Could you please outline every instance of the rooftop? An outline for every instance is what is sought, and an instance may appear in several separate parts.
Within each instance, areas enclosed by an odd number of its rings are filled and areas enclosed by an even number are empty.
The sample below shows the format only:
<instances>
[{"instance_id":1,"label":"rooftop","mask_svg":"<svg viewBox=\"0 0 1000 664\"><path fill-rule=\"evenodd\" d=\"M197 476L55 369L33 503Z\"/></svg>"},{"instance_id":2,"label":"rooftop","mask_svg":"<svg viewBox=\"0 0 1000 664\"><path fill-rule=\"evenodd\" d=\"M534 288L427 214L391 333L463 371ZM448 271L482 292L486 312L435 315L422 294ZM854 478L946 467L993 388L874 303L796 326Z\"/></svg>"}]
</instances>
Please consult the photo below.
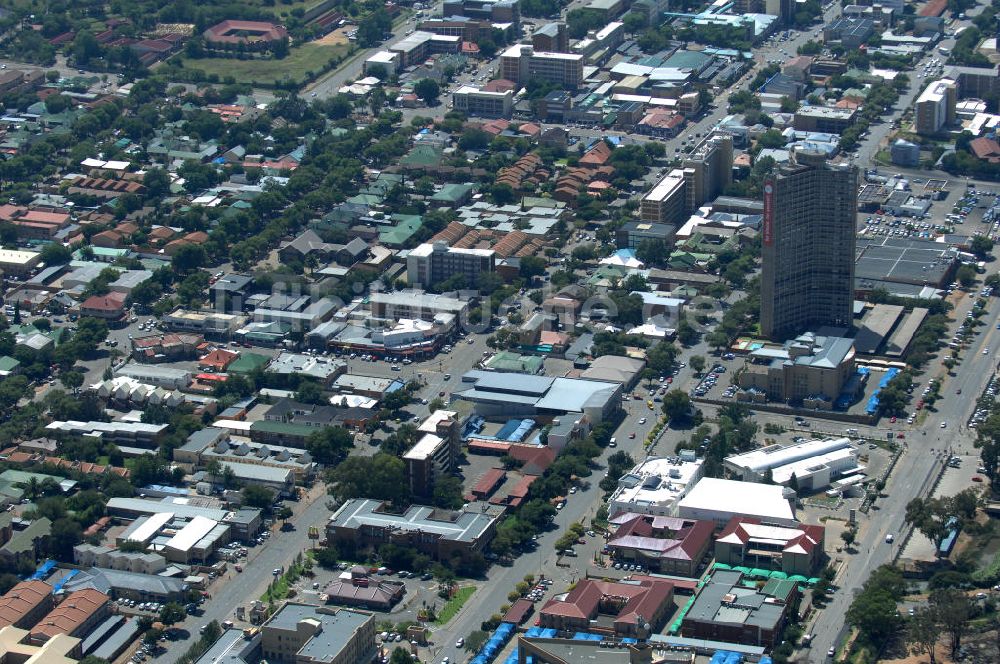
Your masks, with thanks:
<instances>
[{"instance_id":1,"label":"rooftop","mask_svg":"<svg viewBox=\"0 0 1000 664\"><path fill-rule=\"evenodd\" d=\"M767 521L790 524L796 522L794 509L786 496L784 487L713 478L703 478L679 502L680 515L724 514L757 517Z\"/></svg>"},{"instance_id":2,"label":"rooftop","mask_svg":"<svg viewBox=\"0 0 1000 664\"><path fill-rule=\"evenodd\" d=\"M311 605L288 602L279 609L264 626L264 630L273 629L291 632L296 632L303 621L314 621L316 627L312 636L298 652L297 657L308 661L329 662L339 657L342 650L366 624L375 620L371 614L344 609L334 610L322 608Z\"/></svg>"},{"instance_id":3,"label":"rooftop","mask_svg":"<svg viewBox=\"0 0 1000 664\"><path fill-rule=\"evenodd\" d=\"M390 528L407 532L418 532L432 534L445 539L466 542L473 542L483 535L497 518L489 514L462 511L452 512L419 505L412 505L403 514L396 514L383 511L384 502L370 499L354 499L348 501L329 518L332 526L347 528Z\"/></svg>"}]
</instances>

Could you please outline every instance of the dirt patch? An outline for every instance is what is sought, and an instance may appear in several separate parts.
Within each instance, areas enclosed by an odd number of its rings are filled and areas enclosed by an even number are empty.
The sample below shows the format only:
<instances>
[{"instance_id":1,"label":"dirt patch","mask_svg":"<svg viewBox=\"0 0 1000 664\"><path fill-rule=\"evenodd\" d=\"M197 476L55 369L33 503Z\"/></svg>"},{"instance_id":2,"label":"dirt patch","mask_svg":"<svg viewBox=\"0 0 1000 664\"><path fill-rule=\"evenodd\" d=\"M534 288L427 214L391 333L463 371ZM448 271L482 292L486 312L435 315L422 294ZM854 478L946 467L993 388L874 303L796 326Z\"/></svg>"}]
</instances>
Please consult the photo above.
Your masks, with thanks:
<instances>
[{"instance_id":1,"label":"dirt patch","mask_svg":"<svg viewBox=\"0 0 1000 664\"><path fill-rule=\"evenodd\" d=\"M324 36L314 40L311 43L325 46L340 45L348 44L347 32L348 32L356 28L349 25L338 28Z\"/></svg>"}]
</instances>

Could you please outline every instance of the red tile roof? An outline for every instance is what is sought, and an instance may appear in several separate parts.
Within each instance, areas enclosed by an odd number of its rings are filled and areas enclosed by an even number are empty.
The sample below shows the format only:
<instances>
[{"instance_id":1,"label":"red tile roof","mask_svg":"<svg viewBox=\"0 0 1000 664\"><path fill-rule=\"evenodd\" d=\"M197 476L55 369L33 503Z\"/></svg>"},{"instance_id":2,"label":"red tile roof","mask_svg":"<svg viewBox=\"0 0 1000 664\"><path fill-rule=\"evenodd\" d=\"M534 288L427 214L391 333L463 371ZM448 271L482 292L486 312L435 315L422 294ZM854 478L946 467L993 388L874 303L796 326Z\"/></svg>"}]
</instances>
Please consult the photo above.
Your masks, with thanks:
<instances>
[{"instance_id":1,"label":"red tile roof","mask_svg":"<svg viewBox=\"0 0 1000 664\"><path fill-rule=\"evenodd\" d=\"M121 311L124 307L126 296L124 293L112 292L105 295L96 295L89 298L81 304L81 310L92 310L110 312Z\"/></svg>"}]
</instances>

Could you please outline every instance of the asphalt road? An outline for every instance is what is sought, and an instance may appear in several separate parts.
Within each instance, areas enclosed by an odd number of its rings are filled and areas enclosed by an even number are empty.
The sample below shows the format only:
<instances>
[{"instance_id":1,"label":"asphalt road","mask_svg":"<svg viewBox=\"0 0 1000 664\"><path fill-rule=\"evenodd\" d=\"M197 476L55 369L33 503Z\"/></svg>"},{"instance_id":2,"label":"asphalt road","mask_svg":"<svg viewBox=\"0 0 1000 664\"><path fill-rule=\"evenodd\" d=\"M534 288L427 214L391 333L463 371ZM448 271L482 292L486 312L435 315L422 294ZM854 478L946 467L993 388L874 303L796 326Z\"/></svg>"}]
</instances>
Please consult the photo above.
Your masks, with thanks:
<instances>
[{"instance_id":1,"label":"asphalt road","mask_svg":"<svg viewBox=\"0 0 1000 664\"><path fill-rule=\"evenodd\" d=\"M308 538L308 525L324 526L330 514L327 508L327 497L321 486L310 494L311 500L304 499L297 503L289 503L295 515L289 521L297 526L294 531L281 532L276 529L264 545L248 547L249 557L242 565L245 571L239 575L231 568L225 577L216 580L208 589L210 597L202 606L203 615L190 617L174 627L190 632L191 638L168 649L153 660L157 664L172 664L180 658L198 635L200 627L214 620L221 623L226 620L235 620L236 606L248 607L251 601L260 597L273 579L272 570L279 567L287 567L294 560L295 556L311 547L312 543Z\"/></svg>"},{"instance_id":2,"label":"asphalt road","mask_svg":"<svg viewBox=\"0 0 1000 664\"><path fill-rule=\"evenodd\" d=\"M1000 340L1000 333L996 329L1000 305L993 301L984 320L983 332L975 337L964 354L965 360L956 368L954 377L946 377L942 389L942 398L923 423L919 434L911 434L906 440L906 447L889 479L884 497L875 502L876 507L867 516L859 515L860 529L856 553L847 557L847 563L834 583L840 588L813 624L811 630L814 634L809 661L813 661L835 645L839 645L845 633L844 617L853 598L873 569L894 560L903 544L905 506L912 499L929 493L937 473L954 448L973 449L975 434L963 426L975 406L975 398L985 387L994 369L995 354L991 352L984 355L983 350L996 348ZM951 326L953 333L971 306L971 298L966 298L955 311L956 323ZM924 374L925 379L946 374L938 360ZM885 537L893 534L894 543L885 543Z\"/></svg>"}]
</instances>

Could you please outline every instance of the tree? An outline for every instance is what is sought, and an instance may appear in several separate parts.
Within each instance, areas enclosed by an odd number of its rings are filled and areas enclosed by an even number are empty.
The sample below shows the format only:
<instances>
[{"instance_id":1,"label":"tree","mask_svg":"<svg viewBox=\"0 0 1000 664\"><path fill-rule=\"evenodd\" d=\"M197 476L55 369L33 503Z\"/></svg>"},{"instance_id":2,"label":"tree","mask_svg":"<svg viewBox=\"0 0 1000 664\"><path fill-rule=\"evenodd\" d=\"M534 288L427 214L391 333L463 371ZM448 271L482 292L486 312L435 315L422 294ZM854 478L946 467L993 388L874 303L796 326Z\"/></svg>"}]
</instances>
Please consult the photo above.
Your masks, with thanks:
<instances>
[{"instance_id":1,"label":"tree","mask_svg":"<svg viewBox=\"0 0 1000 664\"><path fill-rule=\"evenodd\" d=\"M963 264L958 269L956 273L956 280L960 283L963 288L967 288L974 284L976 279L976 274L975 270L971 265Z\"/></svg>"},{"instance_id":2,"label":"tree","mask_svg":"<svg viewBox=\"0 0 1000 664\"><path fill-rule=\"evenodd\" d=\"M706 364L706 361L704 357L700 355L695 355L690 358L689 363L691 367L697 374L701 374L705 368Z\"/></svg>"},{"instance_id":3,"label":"tree","mask_svg":"<svg viewBox=\"0 0 1000 664\"><path fill-rule=\"evenodd\" d=\"M165 169L159 168L148 169L143 177L143 184L146 188L146 195L150 198L158 198L167 195L169 192L170 178L168 173Z\"/></svg>"},{"instance_id":4,"label":"tree","mask_svg":"<svg viewBox=\"0 0 1000 664\"><path fill-rule=\"evenodd\" d=\"M910 501L906 506L905 515L906 522L914 526L926 537L934 543L936 550L940 550L941 545L950 532L948 521L953 517L952 503L949 498L922 498L918 497Z\"/></svg>"},{"instance_id":5,"label":"tree","mask_svg":"<svg viewBox=\"0 0 1000 664\"><path fill-rule=\"evenodd\" d=\"M78 371L70 371L64 373L60 376L60 380L65 387L72 390L78 389L84 383L84 375Z\"/></svg>"},{"instance_id":6,"label":"tree","mask_svg":"<svg viewBox=\"0 0 1000 664\"><path fill-rule=\"evenodd\" d=\"M437 507L447 509L460 509L464 503L461 479L448 475L437 479L434 483L432 498L432 503Z\"/></svg>"},{"instance_id":7,"label":"tree","mask_svg":"<svg viewBox=\"0 0 1000 664\"><path fill-rule=\"evenodd\" d=\"M273 504L275 495L271 489L260 485L251 484L246 486L242 489L242 498L244 506L262 509L269 509Z\"/></svg>"},{"instance_id":8,"label":"tree","mask_svg":"<svg viewBox=\"0 0 1000 664\"><path fill-rule=\"evenodd\" d=\"M681 316L677 329L677 338L683 346L690 346L697 342L698 336L697 331L688 319L686 315Z\"/></svg>"},{"instance_id":9,"label":"tree","mask_svg":"<svg viewBox=\"0 0 1000 664\"><path fill-rule=\"evenodd\" d=\"M705 335L705 340L706 344L714 348L717 352L729 345L729 336L724 332L720 330L714 330Z\"/></svg>"},{"instance_id":10,"label":"tree","mask_svg":"<svg viewBox=\"0 0 1000 664\"><path fill-rule=\"evenodd\" d=\"M917 610L907 623L906 638L911 653L919 655L926 654L930 657L930 663L935 664L935 648L940 636L941 628L936 611L930 607Z\"/></svg>"},{"instance_id":11,"label":"tree","mask_svg":"<svg viewBox=\"0 0 1000 664\"><path fill-rule=\"evenodd\" d=\"M73 548L82 541L82 529L79 522L70 518L60 518L53 521L48 546L51 555L58 560L66 562L73 560Z\"/></svg>"},{"instance_id":12,"label":"tree","mask_svg":"<svg viewBox=\"0 0 1000 664\"><path fill-rule=\"evenodd\" d=\"M840 535L841 538L844 542L846 548L848 549L852 546L856 539L856 530L852 527L848 527L843 530Z\"/></svg>"},{"instance_id":13,"label":"tree","mask_svg":"<svg viewBox=\"0 0 1000 664\"><path fill-rule=\"evenodd\" d=\"M283 522L287 522L293 516L293 512L290 507L286 506L281 506L275 513L275 517Z\"/></svg>"},{"instance_id":14,"label":"tree","mask_svg":"<svg viewBox=\"0 0 1000 664\"><path fill-rule=\"evenodd\" d=\"M402 647L396 647L393 651L389 660L389 664L414 664L415 661L410 653Z\"/></svg>"},{"instance_id":15,"label":"tree","mask_svg":"<svg viewBox=\"0 0 1000 664\"><path fill-rule=\"evenodd\" d=\"M184 608L179 604L175 602L169 602L161 610L159 616L159 621L168 626L178 623L183 622L186 616Z\"/></svg>"},{"instance_id":16,"label":"tree","mask_svg":"<svg viewBox=\"0 0 1000 664\"><path fill-rule=\"evenodd\" d=\"M972 610L972 605L968 596L960 590L955 588L941 588L931 592L928 598L929 605L935 612L941 623L943 630L947 632L951 638L951 652L953 657L957 653L961 644L961 640L968 628L968 623Z\"/></svg>"},{"instance_id":17,"label":"tree","mask_svg":"<svg viewBox=\"0 0 1000 664\"><path fill-rule=\"evenodd\" d=\"M310 435L306 442L306 449L316 462L325 465L333 465L343 460L353 446L353 435L347 430L341 427L325 427Z\"/></svg>"},{"instance_id":18,"label":"tree","mask_svg":"<svg viewBox=\"0 0 1000 664\"><path fill-rule=\"evenodd\" d=\"M327 403L324 394L322 386L317 382L313 380L305 380L300 383L298 388L295 393L295 400L302 403L321 405Z\"/></svg>"},{"instance_id":19,"label":"tree","mask_svg":"<svg viewBox=\"0 0 1000 664\"><path fill-rule=\"evenodd\" d=\"M40 260L48 266L53 266L68 263L72 258L72 251L60 242L52 242L45 245L41 251L39 256Z\"/></svg>"},{"instance_id":20,"label":"tree","mask_svg":"<svg viewBox=\"0 0 1000 664\"><path fill-rule=\"evenodd\" d=\"M883 589L859 593L852 602L847 613L847 621L862 631L879 644L895 632L899 622L896 599Z\"/></svg>"},{"instance_id":21,"label":"tree","mask_svg":"<svg viewBox=\"0 0 1000 664\"><path fill-rule=\"evenodd\" d=\"M378 453L371 457L350 456L329 473L329 477L333 493L340 501L355 498L367 498L390 501L398 505L403 503L409 498L409 486L404 462L395 456L382 453Z\"/></svg>"},{"instance_id":22,"label":"tree","mask_svg":"<svg viewBox=\"0 0 1000 664\"><path fill-rule=\"evenodd\" d=\"M430 105L437 99L440 93L440 88L438 84L435 80L428 78L424 78L414 83L413 92L427 104Z\"/></svg>"},{"instance_id":23,"label":"tree","mask_svg":"<svg viewBox=\"0 0 1000 664\"><path fill-rule=\"evenodd\" d=\"M970 246L972 252L981 259L985 259L991 253L994 246L993 240L984 235L977 235L972 238Z\"/></svg>"},{"instance_id":24,"label":"tree","mask_svg":"<svg viewBox=\"0 0 1000 664\"><path fill-rule=\"evenodd\" d=\"M477 652L482 649L490 636L487 632L480 630L475 630L468 635L465 639L464 649L469 652Z\"/></svg>"},{"instance_id":25,"label":"tree","mask_svg":"<svg viewBox=\"0 0 1000 664\"><path fill-rule=\"evenodd\" d=\"M669 420L674 421L679 421L686 420L689 415L691 408L691 401L689 395L685 392L679 389L674 389L667 392L663 397L662 410Z\"/></svg>"},{"instance_id":26,"label":"tree","mask_svg":"<svg viewBox=\"0 0 1000 664\"><path fill-rule=\"evenodd\" d=\"M536 276L540 276L544 274L546 269L546 263L544 259L537 256L525 256L520 259L519 273L522 278L530 279Z\"/></svg>"},{"instance_id":27,"label":"tree","mask_svg":"<svg viewBox=\"0 0 1000 664\"><path fill-rule=\"evenodd\" d=\"M177 248L171 262L173 267L179 274L186 274L201 267L207 263L207 255L203 246L195 244L185 244Z\"/></svg>"}]
</instances>

